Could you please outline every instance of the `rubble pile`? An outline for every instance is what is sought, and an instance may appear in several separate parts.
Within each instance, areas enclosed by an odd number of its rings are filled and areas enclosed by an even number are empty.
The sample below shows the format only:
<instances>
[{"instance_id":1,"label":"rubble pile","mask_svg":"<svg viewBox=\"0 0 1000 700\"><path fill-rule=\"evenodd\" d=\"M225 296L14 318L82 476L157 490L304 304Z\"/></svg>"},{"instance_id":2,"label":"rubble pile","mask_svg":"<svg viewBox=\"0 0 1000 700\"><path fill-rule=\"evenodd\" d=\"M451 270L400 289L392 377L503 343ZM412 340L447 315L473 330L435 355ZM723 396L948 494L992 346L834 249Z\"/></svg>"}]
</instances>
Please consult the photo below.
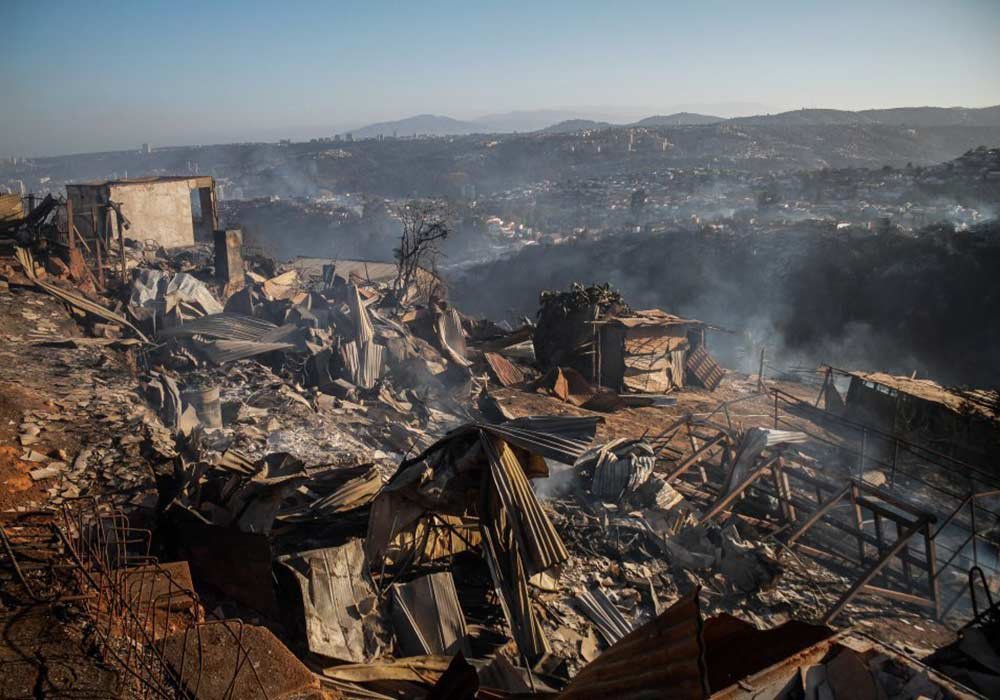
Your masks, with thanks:
<instances>
[{"instance_id":1,"label":"rubble pile","mask_svg":"<svg viewBox=\"0 0 1000 700\"><path fill-rule=\"evenodd\" d=\"M432 283L399 290L384 274L374 281L362 265L325 261L280 265L259 256L236 256L231 236L216 236L217 243L167 251L152 244L122 243L124 280L100 294L46 273L26 247L18 247L18 286L44 292L70 308L92 335L46 340L80 368L93 363L92 384L84 389L54 377L52 404L84 410L107 437L54 457L40 451L48 424L61 420L57 410L25 411L17 431L24 458L39 463L31 478L51 482L49 505L109 493L151 525L151 546L162 558L187 563L201 608L219 621L249 620L253 636L266 637L313 690L329 697L639 697L649 693L694 697L738 697L766 687L777 697L960 697L964 692L941 675L877 643L795 618L819 615L828 606L807 586L851 586L853 579L807 570L768 518L776 511L796 520L785 469L810 459L795 449L811 437L802 431L737 424L714 423L711 417L664 415L689 383L706 402L725 375L705 350L705 325L656 310L634 311L608 285L544 294L538 319L516 328L464 316ZM128 359L129 393L101 376L101 364L114 352ZM823 471L803 467L825 509ZM757 489L762 474L773 476L776 497ZM642 419L657 429L622 431L622 425ZM853 484L855 500L876 486ZM188 641L170 638L176 656Z\"/></svg>"}]
</instances>

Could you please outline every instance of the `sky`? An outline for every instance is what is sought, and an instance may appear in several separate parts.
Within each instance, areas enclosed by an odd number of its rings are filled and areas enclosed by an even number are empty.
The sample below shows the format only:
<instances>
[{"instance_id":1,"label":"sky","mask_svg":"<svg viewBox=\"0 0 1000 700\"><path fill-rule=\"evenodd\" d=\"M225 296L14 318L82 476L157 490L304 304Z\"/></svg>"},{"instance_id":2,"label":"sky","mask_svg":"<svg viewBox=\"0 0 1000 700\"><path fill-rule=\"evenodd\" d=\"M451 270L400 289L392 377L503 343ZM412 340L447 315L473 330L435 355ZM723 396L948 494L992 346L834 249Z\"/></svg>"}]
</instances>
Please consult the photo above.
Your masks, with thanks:
<instances>
[{"instance_id":1,"label":"sky","mask_svg":"<svg viewBox=\"0 0 1000 700\"><path fill-rule=\"evenodd\" d=\"M0 47L0 156L35 156L133 148L142 143L177 145L329 135L372 122L430 113L465 119L513 110L566 109L631 119L683 109L729 116L812 107L855 109L926 105L982 107L1000 103L1000 0L699 0L685 3L668 0L559 0L367 1L201 2L1 0L0 11L6 33Z\"/></svg>"}]
</instances>

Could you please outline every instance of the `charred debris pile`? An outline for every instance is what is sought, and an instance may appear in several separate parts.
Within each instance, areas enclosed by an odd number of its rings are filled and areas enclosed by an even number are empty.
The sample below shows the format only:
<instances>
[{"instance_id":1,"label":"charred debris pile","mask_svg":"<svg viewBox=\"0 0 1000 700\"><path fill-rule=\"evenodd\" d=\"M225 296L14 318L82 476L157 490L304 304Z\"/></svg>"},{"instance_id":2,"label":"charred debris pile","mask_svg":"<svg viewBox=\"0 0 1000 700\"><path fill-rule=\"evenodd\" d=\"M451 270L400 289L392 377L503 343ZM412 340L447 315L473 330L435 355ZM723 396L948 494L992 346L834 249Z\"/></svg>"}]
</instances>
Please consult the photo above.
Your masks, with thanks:
<instances>
[{"instance_id":1,"label":"charred debris pile","mask_svg":"<svg viewBox=\"0 0 1000 700\"><path fill-rule=\"evenodd\" d=\"M515 328L465 316L446 297L438 277L423 270L401 290L392 264L342 260L297 260L282 266L242 248L237 231L216 231L215 244L172 249L129 241L107 249L95 275L85 259L43 242L39 221L31 221L14 237L16 260L5 268L8 283L37 288L62 300L96 340L127 354L159 423L144 431L142 449L156 465L157 504L135 509L132 518L153 524L153 551L190 574L190 610L202 625L250 622L247 639L268 639L246 653L255 668L266 653L284 664L245 689L245 697L515 697L973 697L974 692L943 675L949 672L988 695L1000 671L985 652L996 621L978 615L976 643L936 657L944 674L852 628L837 631L828 624L860 591L939 609L934 559L902 554L906 581L885 565L903 546L852 521L843 526L859 540L862 571L808 575L801 589L783 581L803 555L836 554L838 541L797 541L846 502L895 524L900 543L924 536L936 517L886 495L869 469L854 479L821 467L806 446L812 435L783 424L765 428L732 421L728 412L676 413L652 434L610 438L606 422L673 404L688 388L710 398L726 374L708 352L705 323L653 309L635 310L611 287L582 287L542 295L538 319ZM155 650L165 681L184 697L217 697L185 675L188 635L156 634L131 631L130 643ZM238 654L232 681L218 696L229 697L243 669ZM137 603L126 595L115 603L132 614ZM265 691L268 682L301 693Z\"/></svg>"}]
</instances>

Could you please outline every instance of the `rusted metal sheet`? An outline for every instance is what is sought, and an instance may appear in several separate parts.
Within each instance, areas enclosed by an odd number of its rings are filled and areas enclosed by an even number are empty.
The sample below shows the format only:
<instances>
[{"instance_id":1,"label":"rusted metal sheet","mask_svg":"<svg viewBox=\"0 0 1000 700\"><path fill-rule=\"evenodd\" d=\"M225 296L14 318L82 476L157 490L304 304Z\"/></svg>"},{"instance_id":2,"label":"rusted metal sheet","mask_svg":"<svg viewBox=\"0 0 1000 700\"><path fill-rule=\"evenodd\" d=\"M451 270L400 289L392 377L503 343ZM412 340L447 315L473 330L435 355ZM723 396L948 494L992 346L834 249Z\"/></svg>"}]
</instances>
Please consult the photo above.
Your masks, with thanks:
<instances>
[{"instance_id":1,"label":"rusted metal sheet","mask_svg":"<svg viewBox=\"0 0 1000 700\"><path fill-rule=\"evenodd\" d=\"M812 663L822 657L831 646L835 631L825 625L814 625L794 620L771 629L761 630L746 622L730 615L723 614L705 621L703 631L708 682L714 697L744 697L744 687L749 683L756 687L749 679L759 676L759 683L767 678L768 684L777 684L780 689L791 675L797 675L799 665ZM774 697L775 694L762 693L761 697Z\"/></svg>"},{"instance_id":2,"label":"rusted metal sheet","mask_svg":"<svg viewBox=\"0 0 1000 700\"><path fill-rule=\"evenodd\" d=\"M719 386L724 376L724 372L715 359L701 346L688 354L686 368L706 389L713 390Z\"/></svg>"},{"instance_id":3,"label":"rusted metal sheet","mask_svg":"<svg viewBox=\"0 0 1000 700\"><path fill-rule=\"evenodd\" d=\"M637 700L658 698L703 699L709 695L702 637L702 625L698 600L698 590L694 590L653 620L629 633L580 671L558 697L562 700L576 700L586 698L618 698Z\"/></svg>"},{"instance_id":4,"label":"rusted metal sheet","mask_svg":"<svg viewBox=\"0 0 1000 700\"><path fill-rule=\"evenodd\" d=\"M484 357L492 372L502 386L507 387L518 385L524 381L524 374L508 360L504 357L496 353L490 352L485 352Z\"/></svg>"},{"instance_id":5,"label":"rusted metal sheet","mask_svg":"<svg viewBox=\"0 0 1000 700\"><path fill-rule=\"evenodd\" d=\"M319 680L267 628L245 624L239 620L226 620L202 624L165 640L162 654L180 682L185 696L198 700L223 700L227 698L243 698L251 700L308 696L310 691L318 692Z\"/></svg>"}]
</instances>

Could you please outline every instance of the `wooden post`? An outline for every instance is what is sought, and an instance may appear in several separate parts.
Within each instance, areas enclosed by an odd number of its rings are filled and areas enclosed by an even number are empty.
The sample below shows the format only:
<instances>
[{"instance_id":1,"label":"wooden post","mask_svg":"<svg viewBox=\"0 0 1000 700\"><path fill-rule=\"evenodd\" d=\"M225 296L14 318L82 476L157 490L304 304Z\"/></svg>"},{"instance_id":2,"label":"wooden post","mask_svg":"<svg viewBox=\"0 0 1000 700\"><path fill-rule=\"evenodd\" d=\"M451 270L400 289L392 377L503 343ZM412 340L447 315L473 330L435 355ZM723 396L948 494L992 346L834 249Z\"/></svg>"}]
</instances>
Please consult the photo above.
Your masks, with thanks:
<instances>
[{"instance_id":1,"label":"wooden post","mask_svg":"<svg viewBox=\"0 0 1000 700\"><path fill-rule=\"evenodd\" d=\"M121 260L121 279L124 284L127 278L127 271L125 251L123 229L122 217L120 213L116 211L115 214L117 229L120 256Z\"/></svg>"},{"instance_id":2,"label":"wooden post","mask_svg":"<svg viewBox=\"0 0 1000 700\"><path fill-rule=\"evenodd\" d=\"M102 289L106 287L102 257L102 245L100 235L95 238L95 248L96 262L98 270L98 280L99 284Z\"/></svg>"},{"instance_id":3,"label":"wooden post","mask_svg":"<svg viewBox=\"0 0 1000 700\"><path fill-rule=\"evenodd\" d=\"M866 560L865 543L862 536L864 531L864 523L861 508L858 501L859 493L859 487L852 482L850 494L855 517L855 522L858 532L857 542L859 557L859 564L863 566Z\"/></svg>"},{"instance_id":4,"label":"wooden post","mask_svg":"<svg viewBox=\"0 0 1000 700\"><path fill-rule=\"evenodd\" d=\"M882 517L879 512L873 512L873 520L877 544L878 555L880 556L884 548L884 541L882 521ZM889 582L887 574L882 574L887 586Z\"/></svg>"},{"instance_id":5,"label":"wooden post","mask_svg":"<svg viewBox=\"0 0 1000 700\"><path fill-rule=\"evenodd\" d=\"M68 245L71 252L75 246L74 231L74 216L72 200L69 196L66 200L67 232Z\"/></svg>"},{"instance_id":6,"label":"wooden post","mask_svg":"<svg viewBox=\"0 0 1000 700\"><path fill-rule=\"evenodd\" d=\"M924 521L907 530L894 545L890 548L871 565L839 599L823 618L823 624L829 624L851 599L877 575L890 559L894 556L908 544L910 538L923 527L929 532L929 528Z\"/></svg>"},{"instance_id":7,"label":"wooden post","mask_svg":"<svg viewBox=\"0 0 1000 700\"><path fill-rule=\"evenodd\" d=\"M899 449L899 440L897 436L894 440L894 448L892 460L890 483L890 488L894 488L895 476L897 464Z\"/></svg>"},{"instance_id":8,"label":"wooden post","mask_svg":"<svg viewBox=\"0 0 1000 700\"><path fill-rule=\"evenodd\" d=\"M797 513L796 508L792 499L792 491L789 480L788 474L785 468L784 460L782 460L781 465L780 474L784 492L788 501L788 511L790 520L793 522L797 519Z\"/></svg>"},{"instance_id":9,"label":"wooden post","mask_svg":"<svg viewBox=\"0 0 1000 700\"><path fill-rule=\"evenodd\" d=\"M778 399L779 401L777 390L774 393L774 429L778 429L779 421L779 414Z\"/></svg>"},{"instance_id":10,"label":"wooden post","mask_svg":"<svg viewBox=\"0 0 1000 700\"><path fill-rule=\"evenodd\" d=\"M760 353L759 367L758 380L758 387L760 391L764 391L764 370L765 356L766 346L762 345Z\"/></svg>"},{"instance_id":11,"label":"wooden post","mask_svg":"<svg viewBox=\"0 0 1000 700\"><path fill-rule=\"evenodd\" d=\"M828 512L846 495L850 492L852 484L847 484L844 487L825 502L821 503L820 507L809 516L797 530L790 535L785 544L790 547Z\"/></svg>"},{"instance_id":12,"label":"wooden post","mask_svg":"<svg viewBox=\"0 0 1000 700\"><path fill-rule=\"evenodd\" d=\"M905 583L908 592L912 592L913 588L912 578L910 565L907 558L903 557L901 559ZM899 523L898 521L893 521L895 526L895 531L897 539L901 538L901 533Z\"/></svg>"},{"instance_id":13,"label":"wooden post","mask_svg":"<svg viewBox=\"0 0 1000 700\"><path fill-rule=\"evenodd\" d=\"M863 481L864 469L864 463L867 444L867 427L863 431L863 436L859 461L858 479Z\"/></svg>"},{"instance_id":14,"label":"wooden post","mask_svg":"<svg viewBox=\"0 0 1000 700\"><path fill-rule=\"evenodd\" d=\"M936 551L936 545L931 531L930 524L926 522L924 529L925 548L927 560L928 580L931 596L934 602L935 614L940 620L941 614L940 585L937 574ZM973 497L973 504L975 500Z\"/></svg>"},{"instance_id":15,"label":"wooden post","mask_svg":"<svg viewBox=\"0 0 1000 700\"><path fill-rule=\"evenodd\" d=\"M97 209L98 209L96 205L91 205L91 230L92 236L96 237L98 234L98 216Z\"/></svg>"},{"instance_id":16,"label":"wooden post","mask_svg":"<svg viewBox=\"0 0 1000 700\"><path fill-rule=\"evenodd\" d=\"M762 475L771 467L773 463L779 457L775 457L769 462L764 464L750 472L745 478L743 482L735 486L729 494L725 495L712 506L699 521L699 523L707 522L726 509L750 487Z\"/></svg>"},{"instance_id":17,"label":"wooden post","mask_svg":"<svg viewBox=\"0 0 1000 700\"><path fill-rule=\"evenodd\" d=\"M779 467L780 461L771 467L772 477L778 501L779 511L780 516L787 522L791 520L788 514L788 505L785 499L785 495L782 484L782 475Z\"/></svg>"}]
</instances>

